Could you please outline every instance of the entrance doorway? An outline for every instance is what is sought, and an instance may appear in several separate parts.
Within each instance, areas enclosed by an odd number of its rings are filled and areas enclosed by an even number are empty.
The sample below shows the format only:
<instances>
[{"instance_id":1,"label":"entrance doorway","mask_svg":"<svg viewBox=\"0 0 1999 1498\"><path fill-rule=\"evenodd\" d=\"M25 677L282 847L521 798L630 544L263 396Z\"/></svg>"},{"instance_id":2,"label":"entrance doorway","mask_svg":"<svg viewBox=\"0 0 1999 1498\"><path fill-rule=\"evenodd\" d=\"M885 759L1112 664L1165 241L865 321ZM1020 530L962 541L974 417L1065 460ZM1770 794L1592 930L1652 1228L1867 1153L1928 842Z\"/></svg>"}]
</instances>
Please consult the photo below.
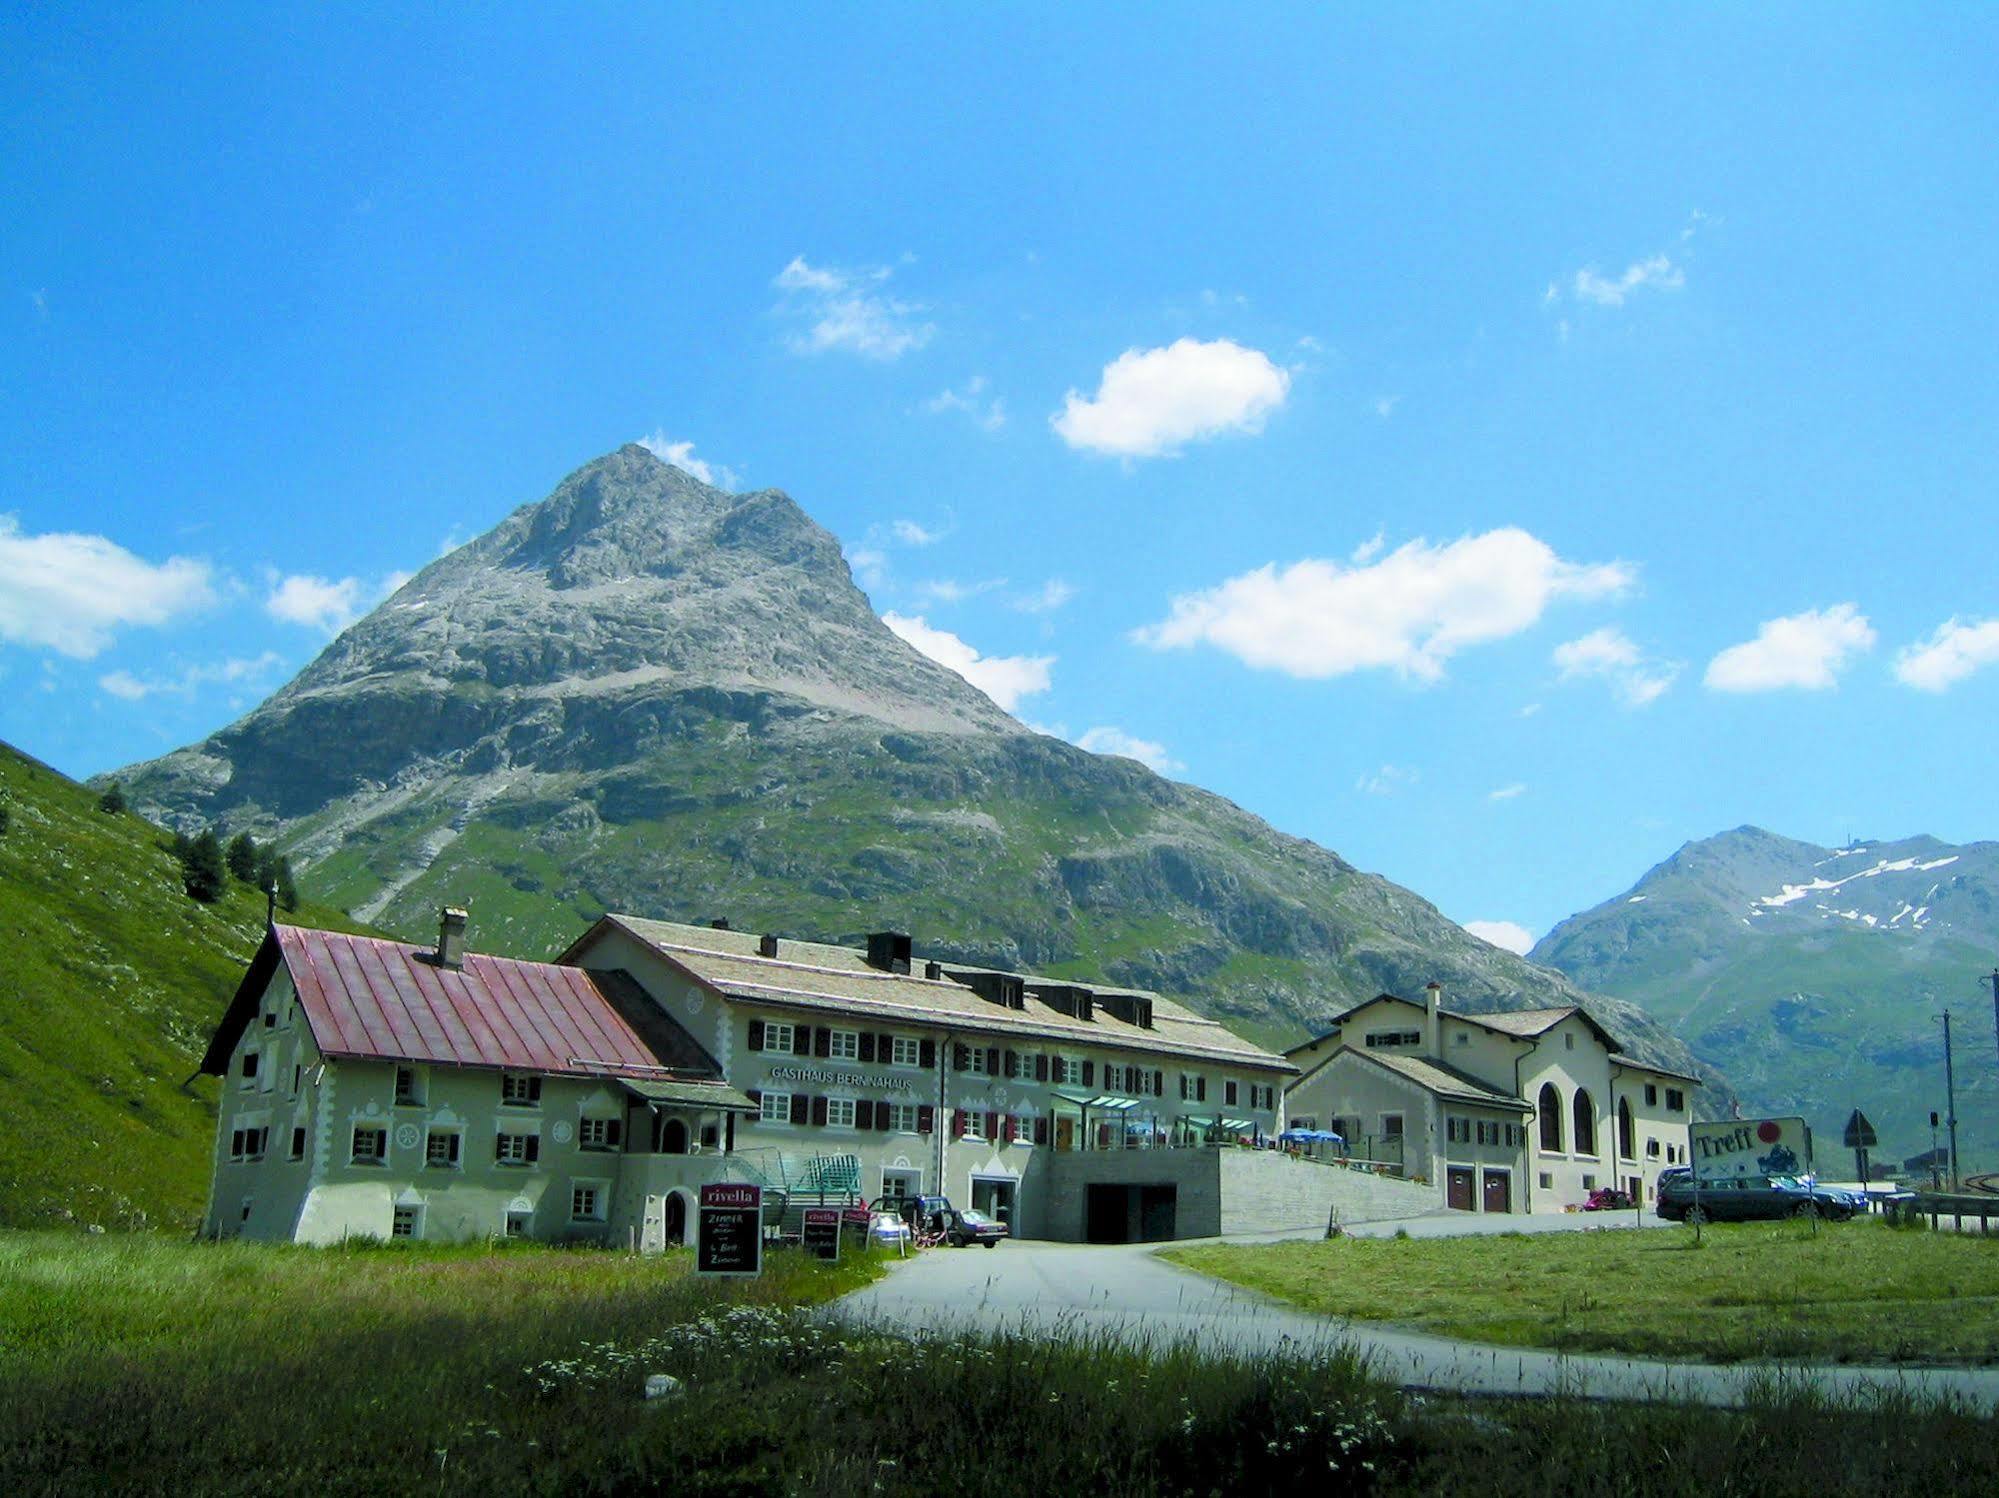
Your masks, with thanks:
<instances>
[{"instance_id":1,"label":"entrance doorway","mask_svg":"<svg viewBox=\"0 0 1999 1498\"><path fill-rule=\"evenodd\" d=\"M686 1154L688 1149L689 1132L684 1121L676 1117L667 1117L661 1121L658 1132L657 1152L667 1154Z\"/></svg>"},{"instance_id":2,"label":"entrance doorway","mask_svg":"<svg viewBox=\"0 0 1999 1498\"><path fill-rule=\"evenodd\" d=\"M1016 1228L1015 1206L1017 1197L1017 1182L1011 1178L974 1176L971 1181L970 1207L991 1216L1007 1225L1010 1231Z\"/></svg>"},{"instance_id":3,"label":"entrance doorway","mask_svg":"<svg viewBox=\"0 0 1999 1498\"><path fill-rule=\"evenodd\" d=\"M1071 1114L1056 1114L1054 1121L1054 1148L1060 1151L1073 1151L1076 1147L1076 1118Z\"/></svg>"},{"instance_id":4,"label":"entrance doorway","mask_svg":"<svg viewBox=\"0 0 1999 1498\"><path fill-rule=\"evenodd\" d=\"M668 1245L679 1245L684 1243L686 1234L686 1209L685 1198L678 1191L667 1194L664 1209L664 1239Z\"/></svg>"},{"instance_id":5,"label":"entrance doorway","mask_svg":"<svg viewBox=\"0 0 1999 1498\"><path fill-rule=\"evenodd\" d=\"M1474 1193L1474 1172L1470 1167L1447 1167L1447 1207L1468 1212L1475 1210Z\"/></svg>"},{"instance_id":6,"label":"entrance doorway","mask_svg":"<svg viewBox=\"0 0 1999 1498\"><path fill-rule=\"evenodd\" d=\"M1090 1184L1086 1191L1086 1240L1091 1243L1167 1242L1177 1235L1177 1186L1169 1184L1155 1185Z\"/></svg>"},{"instance_id":7,"label":"entrance doorway","mask_svg":"<svg viewBox=\"0 0 1999 1498\"><path fill-rule=\"evenodd\" d=\"M1510 1213L1510 1173L1506 1171L1486 1170L1483 1179L1483 1210L1488 1213Z\"/></svg>"}]
</instances>

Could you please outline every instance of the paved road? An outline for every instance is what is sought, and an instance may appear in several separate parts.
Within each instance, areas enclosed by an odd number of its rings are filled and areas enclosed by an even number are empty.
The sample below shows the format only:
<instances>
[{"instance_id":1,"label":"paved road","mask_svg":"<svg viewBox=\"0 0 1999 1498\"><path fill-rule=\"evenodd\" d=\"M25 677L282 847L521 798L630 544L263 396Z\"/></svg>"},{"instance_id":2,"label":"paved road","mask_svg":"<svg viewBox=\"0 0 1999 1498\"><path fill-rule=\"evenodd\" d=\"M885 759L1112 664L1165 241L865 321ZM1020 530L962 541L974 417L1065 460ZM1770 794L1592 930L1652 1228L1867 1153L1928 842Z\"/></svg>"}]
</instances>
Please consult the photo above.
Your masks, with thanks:
<instances>
[{"instance_id":1,"label":"paved road","mask_svg":"<svg viewBox=\"0 0 1999 1498\"><path fill-rule=\"evenodd\" d=\"M1756 1385L1806 1383L1832 1395L1864 1396L1878 1390L1961 1400L1984 1412L1999 1409L1999 1369L1872 1369L1788 1366L1718 1367L1603 1356L1572 1356L1459 1342L1370 1323L1344 1323L1300 1312L1161 1260L1149 1246L1084 1246L1022 1241L992 1248L936 1249L897 1265L882 1280L840 1302L833 1313L860 1323L916 1328L1032 1329L1111 1333L1136 1343L1172 1343L1186 1338L1207 1346L1250 1351L1314 1349L1345 1341L1358 1345L1380 1375L1413 1389L1493 1394L1566 1393L1592 1397L1737 1405ZM1438 1219L1419 1219L1399 1226L1439 1233ZM1392 1233L1398 1224L1372 1225Z\"/></svg>"}]
</instances>

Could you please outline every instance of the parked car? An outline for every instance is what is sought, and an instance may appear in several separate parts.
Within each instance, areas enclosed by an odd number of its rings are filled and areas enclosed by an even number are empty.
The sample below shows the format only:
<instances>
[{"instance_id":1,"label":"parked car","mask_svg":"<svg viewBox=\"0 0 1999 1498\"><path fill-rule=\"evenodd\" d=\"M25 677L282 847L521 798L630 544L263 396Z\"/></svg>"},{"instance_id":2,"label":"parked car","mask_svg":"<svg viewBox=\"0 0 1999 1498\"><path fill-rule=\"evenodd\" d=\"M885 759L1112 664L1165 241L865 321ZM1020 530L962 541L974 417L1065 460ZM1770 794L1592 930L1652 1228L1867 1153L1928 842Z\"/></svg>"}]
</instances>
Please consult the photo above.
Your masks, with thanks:
<instances>
[{"instance_id":1,"label":"parked car","mask_svg":"<svg viewBox=\"0 0 1999 1498\"><path fill-rule=\"evenodd\" d=\"M920 1195L911 1197L883 1199L882 1209L896 1212L918 1237L943 1237L949 1233L959 1214L948 1198L940 1195Z\"/></svg>"},{"instance_id":2,"label":"parked car","mask_svg":"<svg viewBox=\"0 0 1999 1498\"><path fill-rule=\"evenodd\" d=\"M884 1247L899 1247L908 1243L912 1236L909 1224L893 1211L876 1211L871 1214L868 1230L870 1238L876 1245Z\"/></svg>"},{"instance_id":3,"label":"parked car","mask_svg":"<svg viewBox=\"0 0 1999 1498\"><path fill-rule=\"evenodd\" d=\"M1664 1171L1658 1181L1657 1211L1661 1217L1689 1222L1770 1219L1814 1214L1841 1221L1867 1209L1865 1198L1861 1193L1819 1184L1807 1178L1791 1175L1754 1176L1703 1184L1696 1194L1690 1168Z\"/></svg>"},{"instance_id":4,"label":"parked car","mask_svg":"<svg viewBox=\"0 0 1999 1498\"><path fill-rule=\"evenodd\" d=\"M1009 1235L1008 1225L977 1209L968 1208L956 1214L956 1224L947 1231L947 1240L957 1247L966 1247L975 1243L990 1248Z\"/></svg>"},{"instance_id":5,"label":"parked car","mask_svg":"<svg viewBox=\"0 0 1999 1498\"><path fill-rule=\"evenodd\" d=\"M1633 1205L1631 1196L1623 1190L1613 1187L1598 1187L1592 1191L1583 1205L1583 1211L1598 1211L1628 1209Z\"/></svg>"}]
</instances>

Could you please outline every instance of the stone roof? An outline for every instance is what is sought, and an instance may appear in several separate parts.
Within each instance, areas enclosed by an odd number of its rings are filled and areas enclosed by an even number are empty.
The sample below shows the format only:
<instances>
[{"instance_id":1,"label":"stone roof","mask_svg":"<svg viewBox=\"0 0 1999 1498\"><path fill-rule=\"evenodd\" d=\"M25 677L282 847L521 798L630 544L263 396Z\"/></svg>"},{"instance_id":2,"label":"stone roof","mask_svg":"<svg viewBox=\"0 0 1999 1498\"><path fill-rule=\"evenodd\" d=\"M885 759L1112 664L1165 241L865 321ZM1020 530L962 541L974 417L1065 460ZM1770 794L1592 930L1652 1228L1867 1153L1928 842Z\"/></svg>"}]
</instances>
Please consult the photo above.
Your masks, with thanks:
<instances>
[{"instance_id":1,"label":"stone roof","mask_svg":"<svg viewBox=\"0 0 1999 1498\"><path fill-rule=\"evenodd\" d=\"M1440 1097L1457 1101L1508 1109L1519 1113L1533 1113L1532 1106L1446 1063L1423 1057L1405 1054L1348 1050L1343 1052L1398 1074Z\"/></svg>"},{"instance_id":2,"label":"stone roof","mask_svg":"<svg viewBox=\"0 0 1999 1498\"><path fill-rule=\"evenodd\" d=\"M913 954L910 973L888 973L869 964L865 953L837 945L780 939L775 958L760 956L758 933L679 924L611 913L599 922L621 928L710 988L734 1000L833 1013L884 1023L899 1020L948 1028L957 1033L1071 1044L1091 1044L1162 1055L1230 1062L1279 1072L1296 1070L1286 1060L1241 1038L1220 1024L1166 998L1140 990L1019 974L1028 990L1020 1010L993 1003L951 976L926 977L923 955ZM1129 996L1150 1001L1153 1023L1149 1028L1118 1017L1096 1004L1091 1020L1082 1020L1034 996L1036 986L1084 988L1098 995ZM968 973L976 970L951 962L950 972ZM586 947L588 936L570 948L570 956Z\"/></svg>"}]
</instances>

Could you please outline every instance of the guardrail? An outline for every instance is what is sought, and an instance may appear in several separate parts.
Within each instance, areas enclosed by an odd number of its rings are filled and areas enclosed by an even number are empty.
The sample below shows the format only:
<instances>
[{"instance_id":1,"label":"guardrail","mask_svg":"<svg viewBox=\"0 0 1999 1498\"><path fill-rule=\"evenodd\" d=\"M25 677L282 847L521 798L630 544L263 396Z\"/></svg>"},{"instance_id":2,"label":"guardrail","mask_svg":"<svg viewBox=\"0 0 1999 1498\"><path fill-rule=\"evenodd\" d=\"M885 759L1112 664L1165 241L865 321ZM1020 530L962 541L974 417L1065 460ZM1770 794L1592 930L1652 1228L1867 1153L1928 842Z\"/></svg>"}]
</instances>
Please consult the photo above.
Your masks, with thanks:
<instances>
[{"instance_id":1,"label":"guardrail","mask_svg":"<svg viewBox=\"0 0 1999 1498\"><path fill-rule=\"evenodd\" d=\"M1980 1235L1990 1232L1992 1219L1999 1216L1999 1197L1988 1194L1917 1192L1904 1195L1870 1198L1870 1206L1892 1224L1928 1218L1932 1230L1939 1230L1943 1219L1951 1218L1955 1231L1964 1232L1966 1219L1976 1220Z\"/></svg>"}]
</instances>

